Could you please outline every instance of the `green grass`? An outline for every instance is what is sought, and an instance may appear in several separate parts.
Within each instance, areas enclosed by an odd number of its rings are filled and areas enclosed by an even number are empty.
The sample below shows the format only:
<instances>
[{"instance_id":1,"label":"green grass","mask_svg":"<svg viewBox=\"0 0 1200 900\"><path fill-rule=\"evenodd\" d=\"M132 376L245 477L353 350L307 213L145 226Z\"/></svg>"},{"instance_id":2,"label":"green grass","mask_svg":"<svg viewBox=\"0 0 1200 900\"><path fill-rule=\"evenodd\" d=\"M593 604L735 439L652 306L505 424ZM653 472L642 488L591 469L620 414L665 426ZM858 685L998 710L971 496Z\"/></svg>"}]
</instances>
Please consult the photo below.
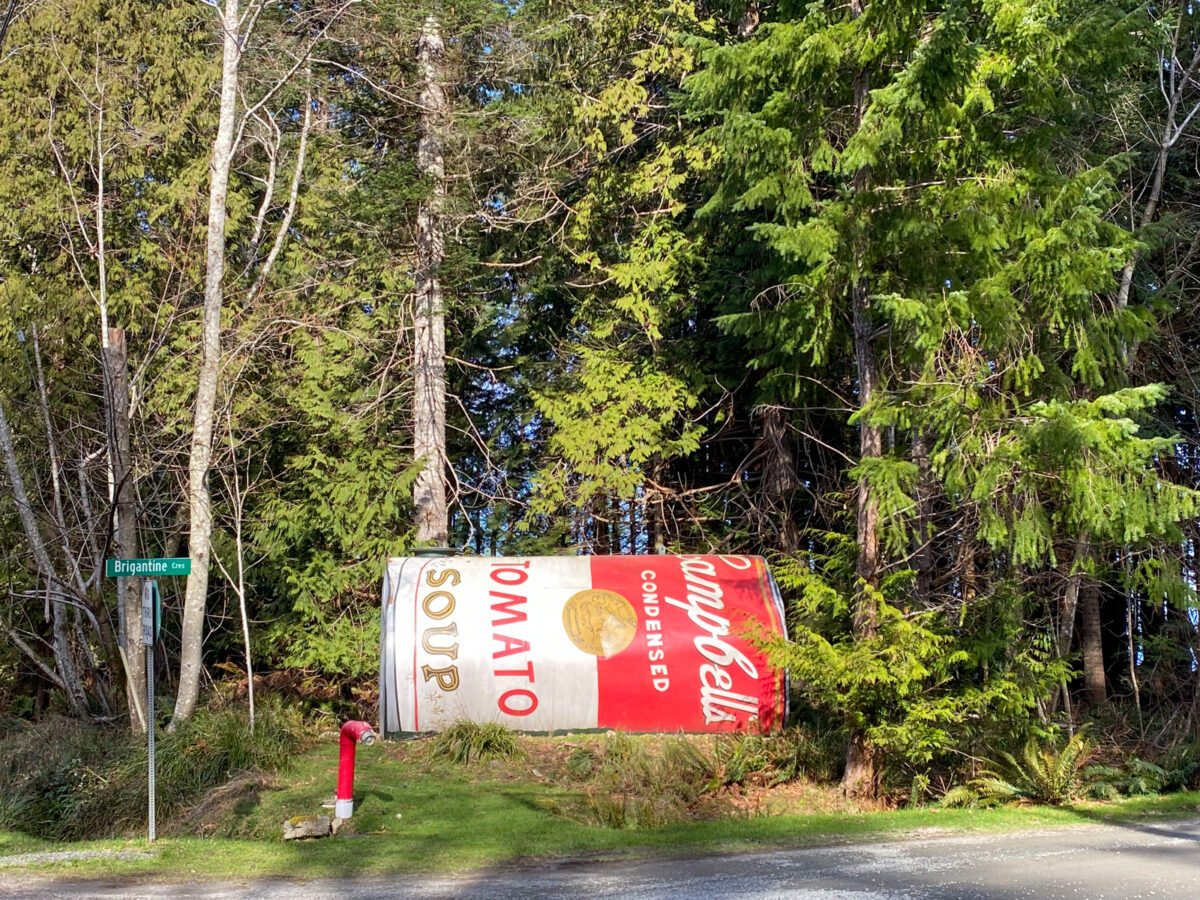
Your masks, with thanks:
<instances>
[{"instance_id":1,"label":"green grass","mask_svg":"<svg viewBox=\"0 0 1200 900\"><path fill-rule=\"evenodd\" d=\"M11 730L0 743L0 829L21 827L27 834L59 842L127 834L145 820L145 776L147 761L144 739L134 738L125 728L91 727L67 718L52 717L34 726ZM258 728L252 732L243 710L202 708L179 731L161 734L157 747L159 810L173 813L190 808L216 789L227 788L230 775L284 770L302 745L303 723L298 713L274 699L260 703Z\"/></svg>"},{"instance_id":2,"label":"green grass","mask_svg":"<svg viewBox=\"0 0 1200 900\"><path fill-rule=\"evenodd\" d=\"M466 720L459 720L446 730L437 735L431 745L431 753L436 757L464 764L474 761L494 759L518 759L524 755L524 750L517 735L499 723L477 723Z\"/></svg>"},{"instance_id":3,"label":"green grass","mask_svg":"<svg viewBox=\"0 0 1200 900\"><path fill-rule=\"evenodd\" d=\"M321 802L332 797L336 778L337 742L325 739L299 758L280 787L230 795L227 803L208 806L208 816L187 820L187 827L216 837L162 837L154 846L156 858L143 860L104 859L53 865L54 874L75 877L119 875L183 879L282 876L304 878L358 874L459 871L535 858L696 853L855 840L876 840L919 831L997 831L1190 814L1200 807L1200 792L1059 807L1010 807L986 810L929 808L872 813L748 816L709 821L691 821L644 829L603 829L563 815L582 799L576 783L535 774L537 759L460 765L433 759L415 744L381 744L358 750L357 807L350 833L300 846L280 840L280 822L289 816L321 812ZM57 849L148 849L145 839L58 843L37 840L12 832L0 832L0 856Z\"/></svg>"}]
</instances>

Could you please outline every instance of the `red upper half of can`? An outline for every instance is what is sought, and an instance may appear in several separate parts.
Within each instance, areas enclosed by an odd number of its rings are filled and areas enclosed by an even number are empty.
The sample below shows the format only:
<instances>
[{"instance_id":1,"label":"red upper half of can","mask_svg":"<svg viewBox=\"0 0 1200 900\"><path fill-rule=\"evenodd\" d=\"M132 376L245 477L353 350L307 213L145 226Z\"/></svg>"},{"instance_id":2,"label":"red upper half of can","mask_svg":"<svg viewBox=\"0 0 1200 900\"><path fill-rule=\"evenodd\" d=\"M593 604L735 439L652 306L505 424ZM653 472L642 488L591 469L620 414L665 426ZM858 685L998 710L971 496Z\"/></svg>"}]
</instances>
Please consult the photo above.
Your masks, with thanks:
<instances>
[{"instance_id":1,"label":"red upper half of can","mask_svg":"<svg viewBox=\"0 0 1200 900\"><path fill-rule=\"evenodd\" d=\"M764 561L758 557L735 556L592 557L592 587L622 595L635 607L638 623L632 641L618 653L599 658L599 727L640 731L757 731L778 728L786 714L785 674L769 663L764 645L785 635L780 605Z\"/></svg>"}]
</instances>

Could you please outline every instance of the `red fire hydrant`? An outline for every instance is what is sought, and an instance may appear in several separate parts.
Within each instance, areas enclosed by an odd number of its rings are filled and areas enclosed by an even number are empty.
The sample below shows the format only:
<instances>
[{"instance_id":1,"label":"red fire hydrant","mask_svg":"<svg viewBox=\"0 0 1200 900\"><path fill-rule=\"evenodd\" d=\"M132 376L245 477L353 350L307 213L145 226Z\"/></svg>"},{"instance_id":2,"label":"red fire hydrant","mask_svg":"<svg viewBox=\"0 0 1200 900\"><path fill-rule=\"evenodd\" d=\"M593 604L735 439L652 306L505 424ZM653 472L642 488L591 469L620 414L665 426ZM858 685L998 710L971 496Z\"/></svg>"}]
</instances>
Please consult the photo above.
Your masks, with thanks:
<instances>
[{"instance_id":1,"label":"red fire hydrant","mask_svg":"<svg viewBox=\"0 0 1200 900\"><path fill-rule=\"evenodd\" d=\"M340 745L339 768L335 810L335 816L339 818L348 818L352 816L354 807L353 795L356 743L362 743L365 747L373 744L377 737L370 725L361 721L347 721L340 730Z\"/></svg>"}]
</instances>

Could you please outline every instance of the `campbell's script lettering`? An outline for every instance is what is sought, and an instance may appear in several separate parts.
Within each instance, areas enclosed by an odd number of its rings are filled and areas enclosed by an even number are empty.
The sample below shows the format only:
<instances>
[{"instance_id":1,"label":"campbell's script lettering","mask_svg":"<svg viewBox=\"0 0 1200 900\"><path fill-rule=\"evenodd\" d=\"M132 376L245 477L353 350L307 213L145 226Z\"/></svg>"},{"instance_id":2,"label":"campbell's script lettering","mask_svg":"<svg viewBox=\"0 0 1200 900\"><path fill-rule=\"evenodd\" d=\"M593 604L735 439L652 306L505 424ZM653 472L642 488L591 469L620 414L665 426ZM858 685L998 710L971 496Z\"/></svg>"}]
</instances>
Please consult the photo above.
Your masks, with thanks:
<instances>
[{"instance_id":1,"label":"campbell's script lettering","mask_svg":"<svg viewBox=\"0 0 1200 900\"><path fill-rule=\"evenodd\" d=\"M759 707L758 697L734 691L734 674L729 671L732 665L754 680L758 675L756 666L745 654L726 640L729 634L730 620L724 614L723 590L718 582L716 566L712 558L684 555L680 560L687 593L686 600L663 596L664 603L686 611L690 619L703 633L694 638L694 646L709 663L699 666L700 700L706 723L736 721L736 712L757 714ZM719 561L733 569L743 571L751 567L752 561L746 557L722 556Z\"/></svg>"}]
</instances>

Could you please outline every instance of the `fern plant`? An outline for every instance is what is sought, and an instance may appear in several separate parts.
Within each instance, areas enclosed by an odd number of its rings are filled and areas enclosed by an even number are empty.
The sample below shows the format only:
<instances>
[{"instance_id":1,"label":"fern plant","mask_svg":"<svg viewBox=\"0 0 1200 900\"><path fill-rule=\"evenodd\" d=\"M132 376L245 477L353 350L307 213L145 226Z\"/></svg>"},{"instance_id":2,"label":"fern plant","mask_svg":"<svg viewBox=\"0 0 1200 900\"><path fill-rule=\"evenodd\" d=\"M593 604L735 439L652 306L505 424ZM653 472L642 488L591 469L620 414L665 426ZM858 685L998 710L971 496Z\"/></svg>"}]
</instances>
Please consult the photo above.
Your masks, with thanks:
<instances>
[{"instance_id":1,"label":"fern plant","mask_svg":"<svg viewBox=\"0 0 1200 900\"><path fill-rule=\"evenodd\" d=\"M1043 745L1035 737L1028 740L1018 757L1003 751L999 763L992 763L974 783L981 797L1002 802L1026 799L1051 805L1061 805L1077 796L1081 786L1081 770L1094 751L1094 745L1088 740L1086 727L1078 730L1060 751L1054 741Z\"/></svg>"},{"instance_id":2,"label":"fern plant","mask_svg":"<svg viewBox=\"0 0 1200 900\"><path fill-rule=\"evenodd\" d=\"M1094 746L1087 736L1086 726L1077 731L1060 751L1056 741L1044 742L1031 736L1018 755L1002 751L998 761L989 761L979 777L946 793L940 802L944 806L961 806L1010 802L1024 800L1051 805L1061 805L1079 796L1082 784L1082 770L1094 751Z\"/></svg>"},{"instance_id":3,"label":"fern plant","mask_svg":"<svg viewBox=\"0 0 1200 900\"><path fill-rule=\"evenodd\" d=\"M1134 757L1119 767L1099 765L1089 766L1082 771L1089 794L1098 799L1116 800L1123 796L1149 795L1188 789L1200 767L1195 745L1182 745L1163 755L1157 763Z\"/></svg>"},{"instance_id":4,"label":"fern plant","mask_svg":"<svg viewBox=\"0 0 1200 900\"><path fill-rule=\"evenodd\" d=\"M767 770L771 764L768 754L769 745L765 739L756 735L737 735L720 737L714 744L713 758L715 771L707 786L709 790L727 786L740 785L753 773Z\"/></svg>"}]
</instances>

